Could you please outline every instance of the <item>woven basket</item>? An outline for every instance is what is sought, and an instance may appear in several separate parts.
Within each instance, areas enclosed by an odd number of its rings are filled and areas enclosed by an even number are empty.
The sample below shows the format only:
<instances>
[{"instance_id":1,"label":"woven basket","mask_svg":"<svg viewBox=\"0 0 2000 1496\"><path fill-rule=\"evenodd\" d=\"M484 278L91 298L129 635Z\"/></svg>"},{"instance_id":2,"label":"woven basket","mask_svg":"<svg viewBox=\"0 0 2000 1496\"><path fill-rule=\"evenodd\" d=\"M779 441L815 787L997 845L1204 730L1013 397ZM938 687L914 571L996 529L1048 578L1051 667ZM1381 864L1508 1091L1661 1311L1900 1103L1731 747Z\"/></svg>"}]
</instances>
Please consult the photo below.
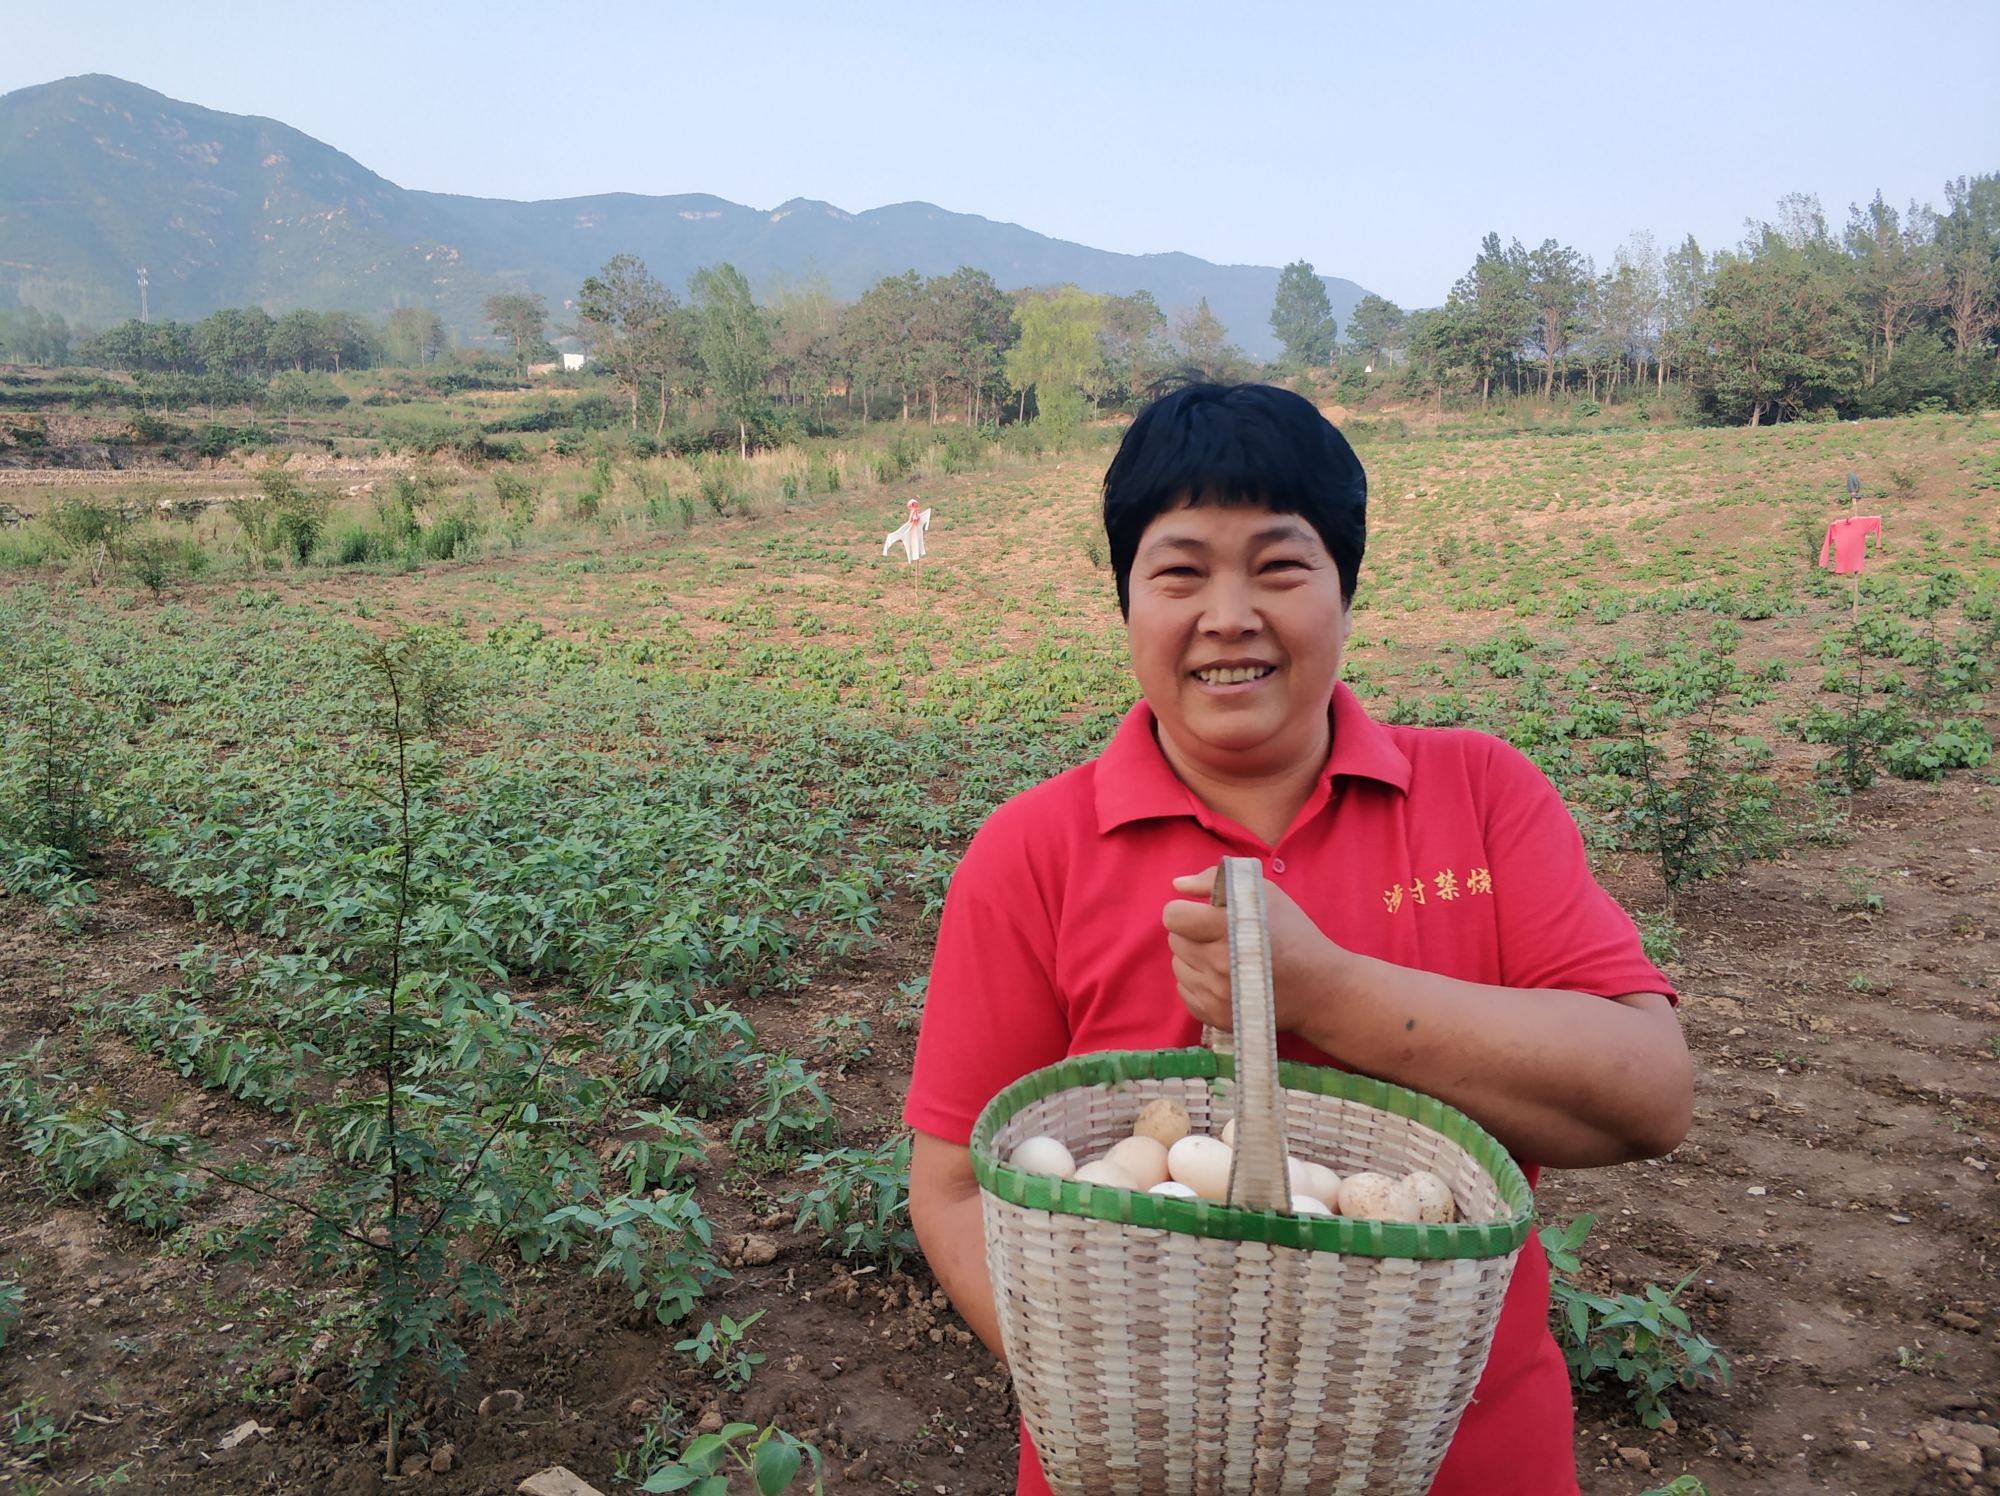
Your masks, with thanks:
<instances>
[{"instance_id":1,"label":"woven basket","mask_svg":"<svg viewBox=\"0 0 2000 1496\"><path fill-rule=\"evenodd\" d=\"M1262 879L1256 860L1224 858L1214 900L1228 907L1234 1037L1209 1034L1210 1048L1080 1055L1031 1073L997 1095L982 1112L971 1140L1000 1327L1024 1418L1052 1489L1067 1496L1225 1496L1274 1492L1421 1496L1428 1488L1484 1367L1514 1261L1533 1223L1532 1191L1507 1152L1473 1121L1431 1097L1325 1067L1277 1062ZM1129 1135L1139 1109L1158 1096L1180 1101L1198 1132L1217 1133L1233 1113L1238 1129L1227 1204L1139 1193L1020 1172L1004 1162L1023 1139L1047 1133L1084 1161ZM1452 1187L1461 1223L1418 1225L1290 1214L1286 1149L1341 1172L1432 1170Z\"/></svg>"}]
</instances>

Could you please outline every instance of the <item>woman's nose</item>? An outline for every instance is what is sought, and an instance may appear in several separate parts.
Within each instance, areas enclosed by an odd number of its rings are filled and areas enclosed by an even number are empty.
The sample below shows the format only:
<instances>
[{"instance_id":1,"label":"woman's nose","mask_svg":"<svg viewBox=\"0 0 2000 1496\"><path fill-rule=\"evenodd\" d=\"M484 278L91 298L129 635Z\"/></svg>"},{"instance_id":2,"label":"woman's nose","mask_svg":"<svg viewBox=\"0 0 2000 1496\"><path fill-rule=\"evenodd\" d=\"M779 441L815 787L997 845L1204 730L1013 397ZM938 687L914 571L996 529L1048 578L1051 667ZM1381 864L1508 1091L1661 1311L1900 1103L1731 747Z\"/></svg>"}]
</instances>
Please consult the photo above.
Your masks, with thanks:
<instances>
[{"instance_id":1,"label":"woman's nose","mask_svg":"<svg viewBox=\"0 0 2000 1496\"><path fill-rule=\"evenodd\" d=\"M1202 629L1206 633L1225 638L1238 638L1257 631L1261 626L1261 619L1254 604L1250 589L1242 580L1218 577L1211 584L1201 620Z\"/></svg>"}]
</instances>

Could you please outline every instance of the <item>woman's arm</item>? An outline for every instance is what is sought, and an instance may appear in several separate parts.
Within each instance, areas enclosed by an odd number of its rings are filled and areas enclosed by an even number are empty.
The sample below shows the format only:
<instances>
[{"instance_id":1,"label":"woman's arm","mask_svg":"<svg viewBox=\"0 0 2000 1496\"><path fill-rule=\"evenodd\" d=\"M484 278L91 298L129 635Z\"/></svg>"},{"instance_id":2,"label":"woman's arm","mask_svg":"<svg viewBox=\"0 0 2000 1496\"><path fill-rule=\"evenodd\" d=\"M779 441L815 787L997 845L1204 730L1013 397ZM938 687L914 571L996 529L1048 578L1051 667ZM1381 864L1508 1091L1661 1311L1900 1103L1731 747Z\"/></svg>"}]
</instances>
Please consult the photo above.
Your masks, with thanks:
<instances>
[{"instance_id":1,"label":"woman's arm","mask_svg":"<svg viewBox=\"0 0 2000 1496\"><path fill-rule=\"evenodd\" d=\"M1468 982L1346 952L1328 941L1296 1032L1321 1051L1365 1073L1433 1095L1476 1119L1519 1158L1566 1169L1610 1165L1669 1153L1685 1137L1692 1115L1692 1065L1672 1006L1662 993L1637 993L1614 998L1560 990L1527 991Z\"/></svg>"},{"instance_id":2,"label":"woman's arm","mask_svg":"<svg viewBox=\"0 0 2000 1496\"><path fill-rule=\"evenodd\" d=\"M1279 1025L1356 1071L1431 1094L1471 1116L1521 1159L1568 1169L1613 1164L1669 1153L1685 1136L1692 1114L1692 1067L1672 1005L1658 992L1611 998L1565 990L1520 989L1476 983L1411 969L1344 950L1326 937L1278 886L1265 885ZM1226 916L1220 908L1182 898L1163 911L1182 999L1201 1021L1223 1029L1230 1026ZM1184 894L1205 887L1206 874L1176 880Z\"/></svg>"},{"instance_id":3,"label":"woman's arm","mask_svg":"<svg viewBox=\"0 0 2000 1496\"><path fill-rule=\"evenodd\" d=\"M984 1244L981 1200L968 1149L919 1130L914 1135L910 1184L910 1207L913 1224L926 1259L957 1311L997 1359L1005 1360Z\"/></svg>"}]
</instances>

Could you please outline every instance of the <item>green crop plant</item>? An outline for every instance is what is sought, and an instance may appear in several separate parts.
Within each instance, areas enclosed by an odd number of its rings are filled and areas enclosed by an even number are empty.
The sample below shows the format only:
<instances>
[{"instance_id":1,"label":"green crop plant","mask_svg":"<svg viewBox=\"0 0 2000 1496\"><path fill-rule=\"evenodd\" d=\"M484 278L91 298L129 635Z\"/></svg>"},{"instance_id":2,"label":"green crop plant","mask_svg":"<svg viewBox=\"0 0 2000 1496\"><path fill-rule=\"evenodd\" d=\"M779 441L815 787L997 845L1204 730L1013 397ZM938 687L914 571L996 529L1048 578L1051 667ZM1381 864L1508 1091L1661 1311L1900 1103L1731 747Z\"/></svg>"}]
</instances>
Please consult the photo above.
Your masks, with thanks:
<instances>
[{"instance_id":1,"label":"green crop plant","mask_svg":"<svg viewBox=\"0 0 2000 1496\"><path fill-rule=\"evenodd\" d=\"M822 1456L816 1448L771 1425L763 1428L741 1422L725 1424L718 1432L696 1436L680 1451L679 1456L648 1471L638 1489L647 1493L685 1493L689 1496L730 1496L735 1475L745 1476L759 1496L776 1496L798 1488L805 1496L823 1496ZM797 1485L802 1476L807 1482L802 1488Z\"/></svg>"},{"instance_id":2,"label":"green crop plant","mask_svg":"<svg viewBox=\"0 0 2000 1496\"><path fill-rule=\"evenodd\" d=\"M747 1350L745 1343L749 1329L768 1311L758 1310L739 1321L727 1315L703 1323L696 1333L677 1342L673 1349L689 1354L697 1367L706 1367L713 1379L739 1392L748 1386L757 1366L765 1361L765 1355Z\"/></svg>"},{"instance_id":3,"label":"green crop plant","mask_svg":"<svg viewBox=\"0 0 2000 1496\"><path fill-rule=\"evenodd\" d=\"M908 1209L909 1171L912 1139L906 1132L869 1147L850 1147L806 1156L798 1167L816 1181L811 1189L794 1193L787 1201L796 1207L795 1233L815 1226L829 1246L843 1256L895 1270L918 1248Z\"/></svg>"},{"instance_id":4,"label":"green crop plant","mask_svg":"<svg viewBox=\"0 0 2000 1496\"><path fill-rule=\"evenodd\" d=\"M1551 1267L1551 1309L1557 1337L1575 1385L1583 1390L1615 1378L1647 1429L1660 1428L1671 1415L1665 1396L1672 1389L1692 1390L1707 1381L1726 1385L1732 1380L1728 1361L1711 1342L1694 1331L1689 1317L1677 1301L1695 1275L1692 1271L1671 1289L1647 1283L1642 1294L1595 1295L1578 1287L1573 1276L1581 1269L1580 1251L1595 1218L1584 1214L1565 1226L1547 1225L1539 1233Z\"/></svg>"},{"instance_id":5,"label":"green crop plant","mask_svg":"<svg viewBox=\"0 0 2000 1496\"><path fill-rule=\"evenodd\" d=\"M1735 729L1739 714L1769 699L1769 688L1735 661L1739 631L1731 624L1716 624L1705 645L1681 641L1645 656L1631 649L1619 651L1604 667L1607 693L1622 709L1597 753L1589 799L1619 828L1626 844L1652 859L1669 894L1775 850L1780 841L1776 785L1760 771L1771 757L1768 745Z\"/></svg>"},{"instance_id":6,"label":"green crop plant","mask_svg":"<svg viewBox=\"0 0 2000 1496\"><path fill-rule=\"evenodd\" d=\"M26 1299L25 1291L19 1283L9 1279L0 1279L0 1349L4 1349L9 1339L17 1329L25 1313Z\"/></svg>"}]
</instances>

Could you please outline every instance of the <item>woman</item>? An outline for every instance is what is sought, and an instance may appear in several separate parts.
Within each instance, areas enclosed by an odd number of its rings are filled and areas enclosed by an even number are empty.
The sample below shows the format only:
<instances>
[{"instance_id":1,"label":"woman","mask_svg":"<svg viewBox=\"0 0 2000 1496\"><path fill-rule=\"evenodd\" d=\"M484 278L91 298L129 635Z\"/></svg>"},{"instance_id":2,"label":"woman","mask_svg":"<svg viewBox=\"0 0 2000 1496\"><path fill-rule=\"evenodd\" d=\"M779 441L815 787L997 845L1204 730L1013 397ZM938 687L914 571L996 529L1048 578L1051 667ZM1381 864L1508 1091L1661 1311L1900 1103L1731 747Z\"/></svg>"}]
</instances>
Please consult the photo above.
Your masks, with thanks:
<instances>
[{"instance_id":1,"label":"woman","mask_svg":"<svg viewBox=\"0 0 2000 1496\"><path fill-rule=\"evenodd\" d=\"M1471 1115L1508 1147L1534 1182L1539 1167L1588 1168L1666 1154L1686 1134L1693 1080L1667 981L1644 956L1633 923L1593 881L1574 823L1546 777L1501 739L1471 731L1376 724L1338 678L1365 541L1366 477L1346 440L1302 397L1268 386L1192 385L1153 403L1133 422L1104 478L1104 519L1140 694L1102 755L1002 805L973 840L947 894L905 1118L916 1131L910 1205L923 1251L962 1316L996 1355L1002 1354L967 1142L983 1103L1022 1073L1078 1052L1187 1046L1229 1021L1226 925L1205 899L1221 855L1257 856L1266 875L1281 1058L1342 1066L1431 1094ZM1484 1375L1433 1487L1433 1496L1553 1496L1576 1491L1567 1372L1549 1330L1547 1261L1532 1236L1519 1258ZM1019 1492L1047 1491L1024 1431Z\"/></svg>"}]
</instances>

